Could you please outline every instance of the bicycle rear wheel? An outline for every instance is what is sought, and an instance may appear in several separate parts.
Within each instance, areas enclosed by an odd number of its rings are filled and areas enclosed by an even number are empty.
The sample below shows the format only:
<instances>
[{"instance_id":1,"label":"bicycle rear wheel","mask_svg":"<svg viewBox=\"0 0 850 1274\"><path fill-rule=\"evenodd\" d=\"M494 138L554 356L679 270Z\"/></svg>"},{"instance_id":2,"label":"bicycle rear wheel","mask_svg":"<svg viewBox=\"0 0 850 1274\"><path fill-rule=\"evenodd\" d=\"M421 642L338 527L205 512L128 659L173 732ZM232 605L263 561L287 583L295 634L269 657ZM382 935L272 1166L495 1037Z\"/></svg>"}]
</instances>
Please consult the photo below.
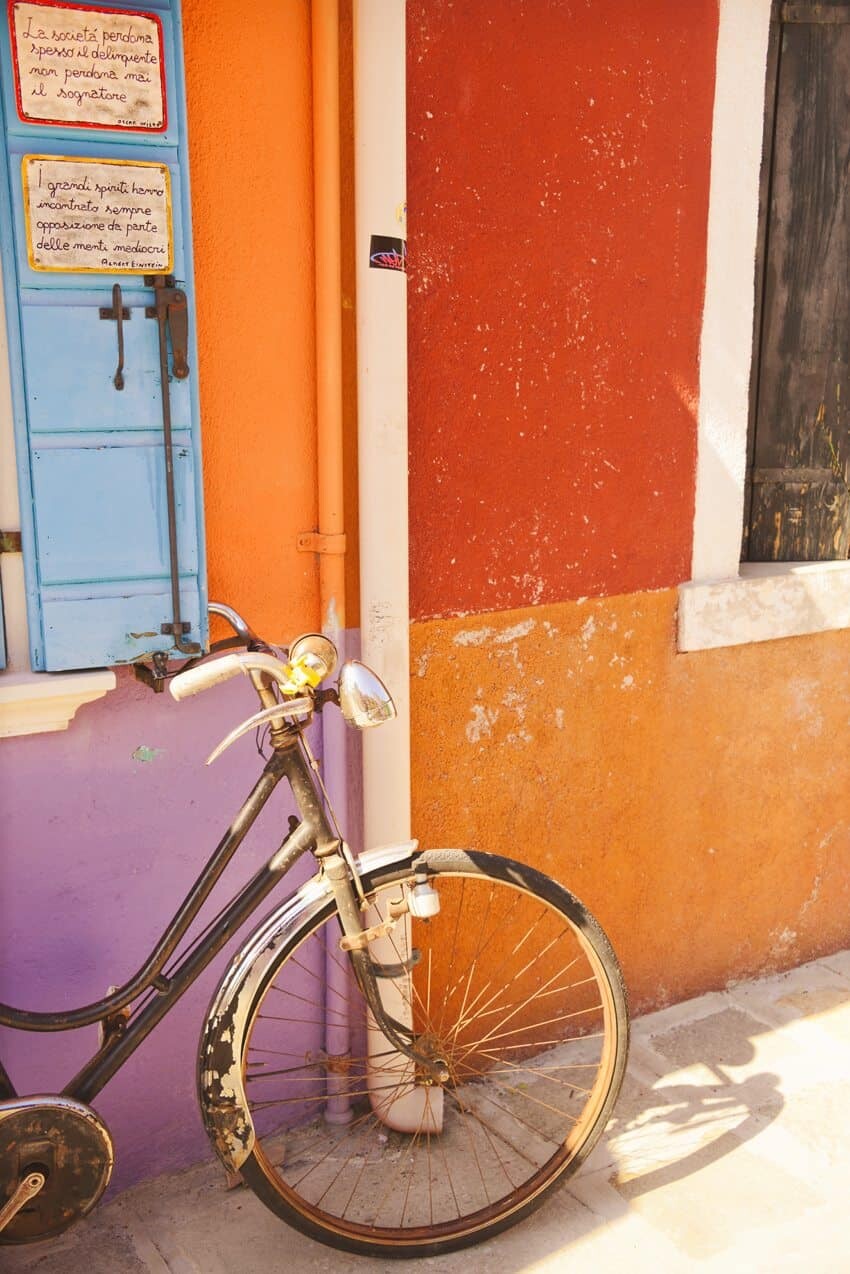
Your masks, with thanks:
<instances>
[{"instance_id":1,"label":"bicycle rear wheel","mask_svg":"<svg viewBox=\"0 0 850 1274\"><path fill-rule=\"evenodd\" d=\"M338 920L332 906L296 933L258 991L245 1039L243 1074L257 1140L241 1171L246 1183L287 1222L325 1243L353 1252L405 1257L449 1251L485 1239L526 1216L587 1157L604 1129L622 1082L628 1043L628 1018L622 978L612 948L597 922L566 889L529 867L490 855L446 850L421 854L441 901L440 915L426 922L407 918L389 939L400 963L415 949L422 954L411 974L399 984L419 1048L447 1061L449 1081L421 1090L422 1117L409 1133L392 1130L391 1104L416 1081L413 1064L382 1041L367 1048L367 1034L375 1029L355 984L351 986L354 1038L345 1069L353 1112L350 1124L332 1127L323 1117L325 1075L329 1062L318 1050L297 1052L293 1043L338 1009L321 976L328 951L341 961ZM364 880L371 901L398 899L409 873L396 868Z\"/></svg>"}]
</instances>

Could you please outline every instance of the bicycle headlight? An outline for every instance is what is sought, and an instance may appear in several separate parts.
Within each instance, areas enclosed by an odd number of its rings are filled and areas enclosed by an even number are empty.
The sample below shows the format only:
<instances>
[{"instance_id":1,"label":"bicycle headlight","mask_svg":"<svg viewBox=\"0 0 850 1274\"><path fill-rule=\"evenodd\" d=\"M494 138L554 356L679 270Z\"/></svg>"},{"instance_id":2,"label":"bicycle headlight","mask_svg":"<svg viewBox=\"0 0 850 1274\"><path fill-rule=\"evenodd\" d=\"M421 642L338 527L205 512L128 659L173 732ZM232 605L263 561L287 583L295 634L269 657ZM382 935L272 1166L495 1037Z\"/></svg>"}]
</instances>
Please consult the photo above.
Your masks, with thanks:
<instances>
[{"instance_id":1,"label":"bicycle headlight","mask_svg":"<svg viewBox=\"0 0 850 1274\"><path fill-rule=\"evenodd\" d=\"M396 717L396 707L389 692L379 677L365 665L355 660L349 660L343 666L339 677L338 692L341 712L347 724L355 728L364 729L377 726Z\"/></svg>"},{"instance_id":2,"label":"bicycle headlight","mask_svg":"<svg viewBox=\"0 0 850 1274\"><path fill-rule=\"evenodd\" d=\"M338 660L337 650L333 642L322 634L310 633L298 637L292 644L289 650L289 665L296 669L301 668L308 674L305 680L315 687L335 670Z\"/></svg>"}]
</instances>

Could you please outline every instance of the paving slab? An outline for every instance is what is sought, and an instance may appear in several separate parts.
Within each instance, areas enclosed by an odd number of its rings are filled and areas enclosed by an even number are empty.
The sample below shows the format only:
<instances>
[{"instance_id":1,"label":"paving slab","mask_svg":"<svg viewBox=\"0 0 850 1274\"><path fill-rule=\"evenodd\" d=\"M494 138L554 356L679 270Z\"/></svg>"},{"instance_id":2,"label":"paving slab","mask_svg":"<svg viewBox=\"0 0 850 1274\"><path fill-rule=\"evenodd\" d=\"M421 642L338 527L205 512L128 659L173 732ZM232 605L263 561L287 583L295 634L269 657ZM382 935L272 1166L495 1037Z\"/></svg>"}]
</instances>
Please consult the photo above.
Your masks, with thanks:
<instances>
[{"instance_id":1,"label":"paving slab","mask_svg":"<svg viewBox=\"0 0 850 1274\"><path fill-rule=\"evenodd\" d=\"M402 1262L347 1256L315 1243L282 1224L245 1189L226 1190L222 1172L211 1162L128 1189L64 1236L49 1243L0 1251L2 1274L262 1274L293 1269L340 1274L377 1269L500 1274L550 1274L567 1269L576 1274L625 1269L631 1274L762 1273L846 1274L850 1269L850 1236L847 1224L847 1184L850 1179L850 952L842 952L779 976L742 984L643 1017L634 1024L634 1044L622 1095L605 1137L580 1174L525 1223L469 1252Z\"/></svg>"}]
</instances>

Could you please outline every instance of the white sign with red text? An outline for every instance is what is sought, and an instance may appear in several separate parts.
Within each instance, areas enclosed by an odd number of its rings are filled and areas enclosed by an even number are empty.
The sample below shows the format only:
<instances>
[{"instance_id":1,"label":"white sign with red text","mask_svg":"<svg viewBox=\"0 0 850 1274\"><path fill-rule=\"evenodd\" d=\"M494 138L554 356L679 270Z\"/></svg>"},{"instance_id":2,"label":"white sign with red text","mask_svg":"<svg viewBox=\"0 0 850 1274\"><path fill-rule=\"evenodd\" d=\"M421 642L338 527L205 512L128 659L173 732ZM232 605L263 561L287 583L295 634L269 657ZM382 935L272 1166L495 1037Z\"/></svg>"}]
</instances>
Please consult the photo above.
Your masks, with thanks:
<instances>
[{"instance_id":1,"label":"white sign with red text","mask_svg":"<svg viewBox=\"0 0 850 1274\"><path fill-rule=\"evenodd\" d=\"M18 110L21 120L35 123L154 132L164 130L167 123L162 27L158 15L135 11L82 7L69 4L44 3L40 0L12 0L10 15Z\"/></svg>"}]
</instances>

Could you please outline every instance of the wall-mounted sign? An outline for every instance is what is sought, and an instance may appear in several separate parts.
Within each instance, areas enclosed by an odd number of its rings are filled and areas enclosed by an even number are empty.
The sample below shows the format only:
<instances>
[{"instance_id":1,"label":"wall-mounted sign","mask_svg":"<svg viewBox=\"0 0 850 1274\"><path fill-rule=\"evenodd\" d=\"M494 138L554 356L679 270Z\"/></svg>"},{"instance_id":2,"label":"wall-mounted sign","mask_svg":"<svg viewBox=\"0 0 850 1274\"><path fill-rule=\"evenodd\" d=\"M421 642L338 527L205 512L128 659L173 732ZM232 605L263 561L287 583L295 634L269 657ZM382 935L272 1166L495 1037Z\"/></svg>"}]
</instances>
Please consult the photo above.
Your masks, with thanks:
<instances>
[{"instance_id":1,"label":"wall-mounted sign","mask_svg":"<svg viewBox=\"0 0 850 1274\"><path fill-rule=\"evenodd\" d=\"M151 13L88 7L37 0L9 0L9 16L18 110L24 122L151 132L163 131L167 124L162 25L159 17Z\"/></svg>"},{"instance_id":2,"label":"wall-mounted sign","mask_svg":"<svg viewBox=\"0 0 850 1274\"><path fill-rule=\"evenodd\" d=\"M33 270L140 274L173 272L173 248L170 183L167 165L157 163L36 155L25 155L22 168L28 259Z\"/></svg>"}]
</instances>

